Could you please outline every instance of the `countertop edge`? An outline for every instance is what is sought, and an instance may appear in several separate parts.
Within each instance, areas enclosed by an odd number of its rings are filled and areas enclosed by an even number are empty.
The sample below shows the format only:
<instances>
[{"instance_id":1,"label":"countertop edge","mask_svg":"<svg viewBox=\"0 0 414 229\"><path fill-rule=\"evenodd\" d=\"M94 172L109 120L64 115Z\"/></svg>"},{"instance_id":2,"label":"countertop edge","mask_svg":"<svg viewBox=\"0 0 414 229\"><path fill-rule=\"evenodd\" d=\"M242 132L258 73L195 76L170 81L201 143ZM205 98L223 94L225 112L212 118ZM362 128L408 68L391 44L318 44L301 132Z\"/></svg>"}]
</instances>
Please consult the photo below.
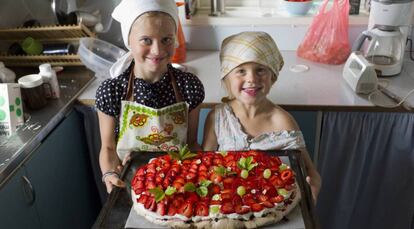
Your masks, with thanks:
<instances>
[{"instance_id":1,"label":"countertop edge","mask_svg":"<svg viewBox=\"0 0 414 229\"><path fill-rule=\"evenodd\" d=\"M69 113L69 112L74 106L78 98L88 87L95 79L93 76L84 86L66 102L58 111L47 123L43 128L20 149L13 154L18 156L10 159L11 161L5 168L4 170L0 172L0 189L6 184L8 180L12 177L23 164L30 159L31 156L35 151L41 144L42 142L53 130Z\"/></svg>"}]
</instances>

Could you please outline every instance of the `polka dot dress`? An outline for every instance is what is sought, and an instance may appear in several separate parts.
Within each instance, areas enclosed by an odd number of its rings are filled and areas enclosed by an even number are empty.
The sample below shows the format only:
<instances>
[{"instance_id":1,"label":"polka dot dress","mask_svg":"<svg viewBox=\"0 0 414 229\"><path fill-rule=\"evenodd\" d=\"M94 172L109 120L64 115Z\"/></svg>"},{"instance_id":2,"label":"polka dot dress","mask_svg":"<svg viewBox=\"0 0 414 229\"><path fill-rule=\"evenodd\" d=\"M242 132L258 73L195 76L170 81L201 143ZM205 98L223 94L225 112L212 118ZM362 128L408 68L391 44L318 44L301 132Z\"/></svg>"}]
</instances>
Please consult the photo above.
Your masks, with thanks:
<instances>
[{"instance_id":1,"label":"polka dot dress","mask_svg":"<svg viewBox=\"0 0 414 229\"><path fill-rule=\"evenodd\" d=\"M135 102L157 109L173 104L177 102L169 74L165 73L161 79L154 83L149 83L142 79L138 78L134 78L133 97ZM96 93L96 108L108 115L113 116L118 120L121 108L121 101L126 99L128 81L132 67L132 64L126 71L119 76L115 78L105 80L99 87ZM175 76L178 88L185 102L189 103L189 109L190 111L198 106L204 99L204 87L200 80L193 74L176 69L169 65L168 68ZM118 125L115 132L118 133Z\"/></svg>"}]
</instances>

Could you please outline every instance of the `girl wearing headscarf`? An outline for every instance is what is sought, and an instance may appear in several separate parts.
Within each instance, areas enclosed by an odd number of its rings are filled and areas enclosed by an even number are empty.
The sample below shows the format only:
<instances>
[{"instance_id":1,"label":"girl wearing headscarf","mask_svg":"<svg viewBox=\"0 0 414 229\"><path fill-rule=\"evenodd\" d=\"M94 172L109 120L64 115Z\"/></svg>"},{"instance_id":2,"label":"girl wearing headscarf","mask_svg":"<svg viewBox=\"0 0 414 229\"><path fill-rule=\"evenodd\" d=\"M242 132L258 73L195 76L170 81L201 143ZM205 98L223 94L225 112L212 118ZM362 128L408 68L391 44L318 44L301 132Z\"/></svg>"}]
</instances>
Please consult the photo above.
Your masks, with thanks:
<instances>
[{"instance_id":1,"label":"girl wearing headscarf","mask_svg":"<svg viewBox=\"0 0 414 229\"><path fill-rule=\"evenodd\" d=\"M315 202L321 186L321 179L311 160L307 151L302 133L292 116L278 105L272 103L267 97L272 85L276 82L284 62L276 43L266 32L243 32L229 37L223 41L220 52L221 72L220 78L226 87L229 96L223 100L224 103L218 105L208 113L204 131L203 149L209 151L268 150L279 150L296 149L301 151L306 165L308 175L307 180L311 187Z\"/></svg>"},{"instance_id":2,"label":"girl wearing headscarf","mask_svg":"<svg viewBox=\"0 0 414 229\"><path fill-rule=\"evenodd\" d=\"M199 106L204 99L204 88L200 80L193 74L173 68L170 62L176 46L176 36L178 24L178 11L174 0L124 0L113 10L112 17L120 23L123 41L130 51L116 62L110 69L111 78L103 82L97 90L96 99L102 144L99 158L103 181L109 194L114 186L124 187L124 183L118 178L123 165L133 151L168 151L177 150L186 143L193 149L197 149L196 137L198 122Z\"/></svg>"}]
</instances>

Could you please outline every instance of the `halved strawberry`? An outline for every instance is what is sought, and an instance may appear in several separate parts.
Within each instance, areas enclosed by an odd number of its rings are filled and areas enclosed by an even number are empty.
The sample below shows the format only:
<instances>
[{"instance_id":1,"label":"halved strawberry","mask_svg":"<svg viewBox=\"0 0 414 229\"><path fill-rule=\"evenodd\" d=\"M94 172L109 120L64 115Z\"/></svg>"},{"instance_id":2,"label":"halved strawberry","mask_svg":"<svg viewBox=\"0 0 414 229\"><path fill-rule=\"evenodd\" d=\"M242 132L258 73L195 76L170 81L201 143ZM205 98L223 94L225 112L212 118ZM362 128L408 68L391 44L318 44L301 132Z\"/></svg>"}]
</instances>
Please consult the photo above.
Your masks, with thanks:
<instances>
[{"instance_id":1,"label":"halved strawberry","mask_svg":"<svg viewBox=\"0 0 414 229\"><path fill-rule=\"evenodd\" d=\"M277 195L277 196L270 198L270 201L273 203L281 203L284 199L284 197L280 195Z\"/></svg>"},{"instance_id":2,"label":"halved strawberry","mask_svg":"<svg viewBox=\"0 0 414 229\"><path fill-rule=\"evenodd\" d=\"M178 192L182 192L184 189L184 184L176 181L174 181L172 185Z\"/></svg>"},{"instance_id":3,"label":"halved strawberry","mask_svg":"<svg viewBox=\"0 0 414 229\"><path fill-rule=\"evenodd\" d=\"M241 205L242 203L242 198L238 195L234 195L232 198L232 203L234 206Z\"/></svg>"},{"instance_id":4,"label":"halved strawberry","mask_svg":"<svg viewBox=\"0 0 414 229\"><path fill-rule=\"evenodd\" d=\"M221 199L223 200L228 199L232 199L232 198L235 194L233 190L231 189L224 189L220 191L221 195Z\"/></svg>"},{"instance_id":5,"label":"halved strawberry","mask_svg":"<svg viewBox=\"0 0 414 229\"><path fill-rule=\"evenodd\" d=\"M245 194L242 198L243 202L245 205L249 205L250 206L252 204L257 203L256 200L255 200L253 195L249 193L250 194Z\"/></svg>"},{"instance_id":6,"label":"halved strawberry","mask_svg":"<svg viewBox=\"0 0 414 229\"><path fill-rule=\"evenodd\" d=\"M264 209L263 205L262 205L258 203L255 203L251 205L250 206L252 210L252 211L257 212L258 212Z\"/></svg>"},{"instance_id":7,"label":"halved strawberry","mask_svg":"<svg viewBox=\"0 0 414 229\"><path fill-rule=\"evenodd\" d=\"M149 182L146 182L146 186L148 190L151 189L155 188L156 186L155 182L151 181L147 181Z\"/></svg>"},{"instance_id":8,"label":"halved strawberry","mask_svg":"<svg viewBox=\"0 0 414 229\"><path fill-rule=\"evenodd\" d=\"M145 175L145 171L144 167L142 167L138 169L136 173L136 176L141 176Z\"/></svg>"},{"instance_id":9,"label":"halved strawberry","mask_svg":"<svg viewBox=\"0 0 414 229\"><path fill-rule=\"evenodd\" d=\"M156 208L156 203L154 198L152 197L148 197L144 205L145 208L151 211L154 211Z\"/></svg>"},{"instance_id":10,"label":"halved strawberry","mask_svg":"<svg viewBox=\"0 0 414 229\"><path fill-rule=\"evenodd\" d=\"M214 160L213 158L213 164L216 165L223 165L223 160L219 158L215 158Z\"/></svg>"},{"instance_id":11,"label":"halved strawberry","mask_svg":"<svg viewBox=\"0 0 414 229\"><path fill-rule=\"evenodd\" d=\"M149 181L154 181L155 179L155 173L149 172L147 172L145 176L146 176L146 180Z\"/></svg>"},{"instance_id":12,"label":"halved strawberry","mask_svg":"<svg viewBox=\"0 0 414 229\"><path fill-rule=\"evenodd\" d=\"M265 201L261 203L264 207L269 208L273 208L274 206L274 204L269 201Z\"/></svg>"},{"instance_id":13,"label":"halved strawberry","mask_svg":"<svg viewBox=\"0 0 414 229\"><path fill-rule=\"evenodd\" d=\"M235 211L233 204L230 202L225 202L221 205L220 210L220 212L224 214L229 214L234 213L234 209Z\"/></svg>"},{"instance_id":14,"label":"halved strawberry","mask_svg":"<svg viewBox=\"0 0 414 229\"><path fill-rule=\"evenodd\" d=\"M148 198L148 196L146 195L141 195L139 199L138 198L138 202L145 205L146 201Z\"/></svg>"},{"instance_id":15,"label":"halved strawberry","mask_svg":"<svg viewBox=\"0 0 414 229\"><path fill-rule=\"evenodd\" d=\"M175 196L170 205L175 207L177 208L181 206L184 202L184 198L181 196Z\"/></svg>"},{"instance_id":16,"label":"halved strawberry","mask_svg":"<svg viewBox=\"0 0 414 229\"><path fill-rule=\"evenodd\" d=\"M198 176L208 177L208 175L207 171L199 171L198 174Z\"/></svg>"},{"instance_id":17,"label":"halved strawberry","mask_svg":"<svg viewBox=\"0 0 414 229\"><path fill-rule=\"evenodd\" d=\"M188 173L185 177L187 181L189 181L193 180L197 177L196 173L190 173L192 172Z\"/></svg>"},{"instance_id":18,"label":"halved strawberry","mask_svg":"<svg viewBox=\"0 0 414 229\"><path fill-rule=\"evenodd\" d=\"M200 202L195 205L195 215L202 216L208 216L209 214L209 210L207 204L203 203L204 202Z\"/></svg>"},{"instance_id":19,"label":"halved strawberry","mask_svg":"<svg viewBox=\"0 0 414 229\"><path fill-rule=\"evenodd\" d=\"M284 182L292 178L293 176L293 171L290 169L285 169L287 170L283 170L281 173L280 177Z\"/></svg>"},{"instance_id":20,"label":"halved strawberry","mask_svg":"<svg viewBox=\"0 0 414 229\"><path fill-rule=\"evenodd\" d=\"M235 212L241 215L250 212L250 207L247 206L237 205L235 207Z\"/></svg>"},{"instance_id":21,"label":"halved strawberry","mask_svg":"<svg viewBox=\"0 0 414 229\"><path fill-rule=\"evenodd\" d=\"M134 184L134 188L140 189L145 187L145 185L144 181L138 181Z\"/></svg>"},{"instance_id":22,"label":"halved strawberry","mask_svg":"<svg viewBox=\"0 0 414 229\"><path fill-rule=\"evenodd\" d=\"M211 181L216 184L220 183L223 179L223 178L222 176L217 174L213 172L210 176L210 181Z\"/></svg>"},{"instance_id":23,"label":"halved strawberry","mask_svg":"<svg viewBox=\"0 0 414 229\"><path fill-rule=\"evenodd\" d=\"M199 172L203 171L207 172L208 170L207 166L203 164L201 164L198 169Z\"/></svg>"},{"instance_id":24,"label":"halved strawberry","mask_svg":"<svg viewBox=\"0 0 414 229\"><path fill-rule=\"evenodd\" d=\"M190 218L193 214L193 204L189 202L185 202L178 210L178 213L187 217L188 218Z\"/></svg>"},{"instance_id":25,"label":"halved strawberry","mask_svg":"<svg viewBox=\"0 0 414 229\"><path fill-rule=\"evenodd\" d=\"M237 161L235 159L235 155L231 153L229 153L224 157L224 161L226 162L233 161Z\"/></svg>"},{"instance_id":26,"label":"halved strawberry","mask_svg":"<svg viewBox=\"0 0 414 229\"><path fill-rule=\"evenodd\" d=\"M199 201L199 199L198 195L194 192L187 192L185 193L186 197L186 202L194 203L198 201Z\"/></svg>"},{"instance_id":27,"label":"halved strawberry","mask_svg":"<svg viewBox=\"0 0 414 229\"><path fill-rule=\"evenodd\" d=\"M207 176L201 176L199 175L197 179L198 183L202 182L203 180L207 180Z\"/></svg>"},{"instance_id":28,"label":"halved strawberry","mask_svg":"<svg viewBox=\"0 0 414 229\"><path fill-rule=\"evenodd\" d=\"M284 184L281 178L275 175L274 175L268 180L277 188L279 188L284 186Z\"/></svg>"},{"instance_id":29,"label":"halved strawberry","mask_svg":"<svg viewBox=\"0 0 414 229\"><path fill-rule=\"evenodd\" d=\"M212 184L210 187L210 193L214 195L215 194L219 194L221 191L220 186L216 184Z\"/></svg>"},{"instance_id":30,"label":"halved strawberry","mask_svg":"<svg viewBox=\"0 0 414 229\"><path fill-rule=\"evenodd\" d=\"M210 166L212 163L212 157L210 156L203 156L202 159L202 164L206 166L206 167L210 167Z\"/></svg>"},{"instance_id":31,"label":"halved strawberry","mask_svg":"<svg viewBox=\"0 0 414 229\"><path fill-rule=\"evenodd\" d=\"M162 183L164 178L162 176L158 175L155 177L155 183L157 184L161 184Z\"/></svg>"},{"instance_id":32,"label":"halved strawberry","mask_svg":"<svg viewBox=\"0 0 414 229\"><path fill-rule=\"evenodd\" d=\"M234 181L235 181L234 177L227 177L223 179L223 184L224 188L229 189L231 189L234 185Z\"/></svg>"},{"instance_id":33,"label":"halved strawberry","mask_svg":"<svg viewBox=\"0 0 414 229\"><path fill-rule=\"evenodd\" d=\"M166 213L166 206L165 202L162 201L158 203L156 209L156 211L159 215L164 216Z\"/></svg>"},{"instance_id":34,"label":"halved strawberry","mask_svg":"<svg viewBox=\"0 0 414 229\"><path fill-rule=\"evenodd\" d=\"M170 216L172 216L176 214L177 212L177 207L176 207L172 205L171 204L168 208L168 213L166 213Z\"/></svg>"},{"instance_id":35,"label":"halved strawberry","mask_svg":"<svg viewBox=\"0 0 414 229\"><path fill-rule=\"evenodd\" d=\"M154 173L155 175L156 171L156 167L158 167L154 164L148 164L148 166L146 170L147 173Z\"/></svg>"},{"instance_id":36,"label":"halved strawberry","mask_svg":"<svg viewBox=\"0 0 414 229\"><path fill-rule=\"evenodd\" d=\"M221 205L222 201L220 200L210 200L210 205Z\"/></svg>"},{"instance_id":37,"label":"halved strawberry","mask_svg":"<svg viewBox=\"0 0 414 229\"><path fill-rule=\"evenodd\" d=\"M261 194L258 194L256 197L259 202L263 202L268 201L269 198L265 195Z\"/></svg>"}]
</instances>

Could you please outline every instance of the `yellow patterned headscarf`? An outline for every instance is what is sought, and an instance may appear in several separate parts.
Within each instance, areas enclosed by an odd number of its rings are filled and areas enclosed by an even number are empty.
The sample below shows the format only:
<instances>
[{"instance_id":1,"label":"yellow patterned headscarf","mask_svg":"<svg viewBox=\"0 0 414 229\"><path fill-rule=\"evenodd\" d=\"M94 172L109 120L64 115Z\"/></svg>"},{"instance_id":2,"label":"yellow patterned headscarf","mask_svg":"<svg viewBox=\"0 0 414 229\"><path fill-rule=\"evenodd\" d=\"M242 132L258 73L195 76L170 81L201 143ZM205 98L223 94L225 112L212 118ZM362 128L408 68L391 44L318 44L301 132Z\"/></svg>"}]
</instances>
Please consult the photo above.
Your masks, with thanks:
<instances>
[{"instance_id":1,"label":"yellow patterned headscarf","mask_svg":"<svg viewBox=\"0 0 414 229\"><path fill-rule=\"evenodd\" d=\"M253 62L269 67L276 77L277 77L284 64L283 58L276 44L269 34L262 32L243 32L228 37L223 41L220 52L221 72L221 79L222 79L235 68L244 63Z\"/></svg>"}]
</instances>

